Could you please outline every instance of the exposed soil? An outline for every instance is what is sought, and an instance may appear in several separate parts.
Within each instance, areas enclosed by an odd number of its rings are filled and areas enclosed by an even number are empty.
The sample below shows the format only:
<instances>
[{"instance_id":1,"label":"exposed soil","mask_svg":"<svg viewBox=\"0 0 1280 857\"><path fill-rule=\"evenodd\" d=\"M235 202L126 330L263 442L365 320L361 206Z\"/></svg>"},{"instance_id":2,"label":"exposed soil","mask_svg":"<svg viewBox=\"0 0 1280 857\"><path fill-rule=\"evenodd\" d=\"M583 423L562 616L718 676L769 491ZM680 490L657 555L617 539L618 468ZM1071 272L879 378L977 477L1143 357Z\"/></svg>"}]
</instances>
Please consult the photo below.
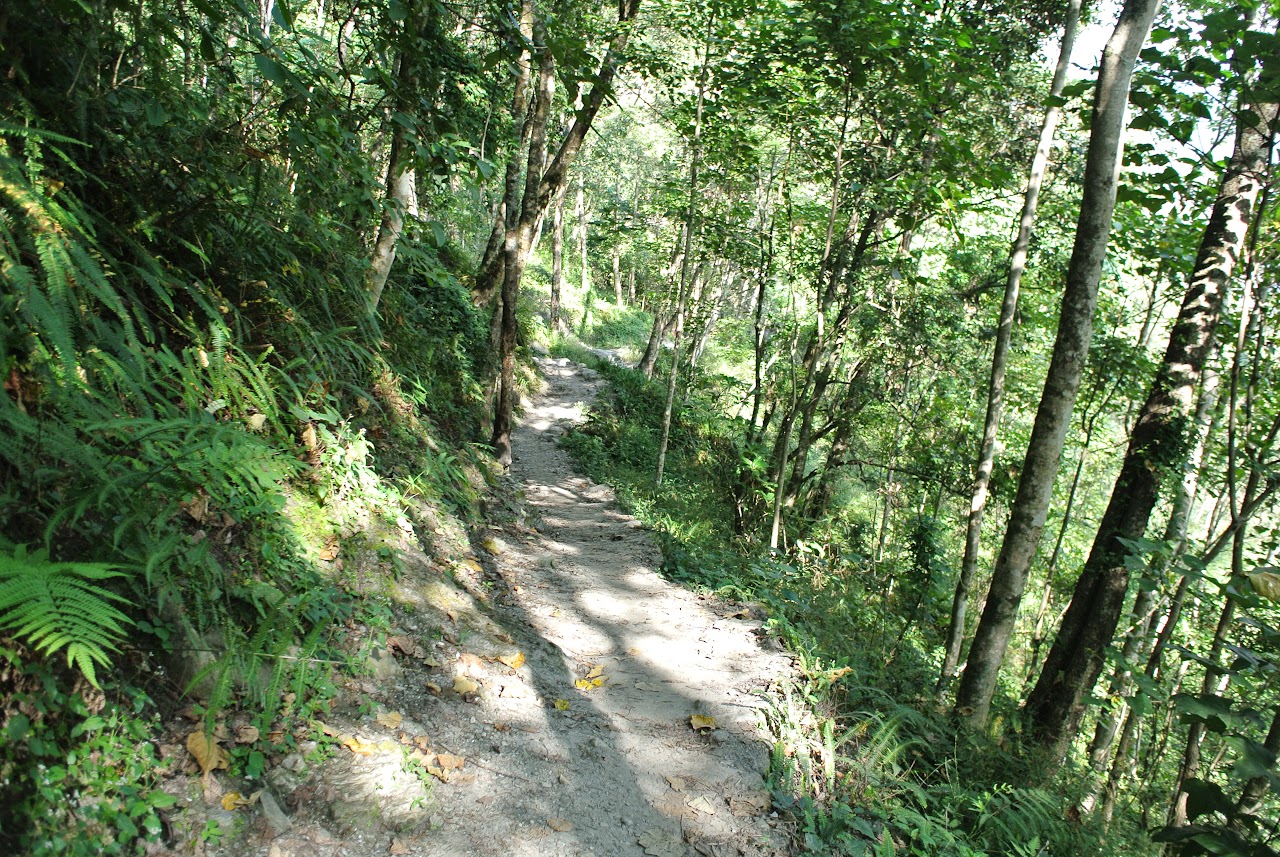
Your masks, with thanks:
<instances>
[{"instance_id":1,"label":"exposed soil","mask_svg":"<svg viewBox=\"0 0 1280 857\"><path fill-rule=\"evenodd\" d=\"M493 528L472 538L476 553L457 557L457 586L441 583L438 567L411 557L400 579L398 628L359 696L374 702L336 710L324 723L341 744L325 762L311 765L300 752L274 766L254 807L208 813L240 832L200 851L285 857L309 855L492 855L496 857L570 857L574 855L777 855L787 850L764 785L769 748L760 730L763 689L792 666L746 609L687 591L658 577L660 555L652 535L619 509L609 488L580 477L556 441L580 420L601 383L590 370L563 359L543 359L546 390L527 406L516 440L510 495L489 509ZM406 773L405 758L414 757L429 774Z\"/></svg>"}]
</instances>

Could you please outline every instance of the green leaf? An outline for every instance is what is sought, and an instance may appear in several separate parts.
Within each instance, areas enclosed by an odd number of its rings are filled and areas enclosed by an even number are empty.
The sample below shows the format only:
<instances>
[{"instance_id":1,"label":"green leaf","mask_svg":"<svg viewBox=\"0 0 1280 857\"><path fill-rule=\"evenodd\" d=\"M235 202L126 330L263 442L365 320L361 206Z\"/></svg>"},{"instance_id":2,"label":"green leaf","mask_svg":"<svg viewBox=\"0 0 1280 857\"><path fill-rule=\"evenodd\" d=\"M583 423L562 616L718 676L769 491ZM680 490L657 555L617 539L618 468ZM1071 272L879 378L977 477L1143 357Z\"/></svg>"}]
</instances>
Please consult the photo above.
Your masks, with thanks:
<instances>
[{"instance_id":1,"label":"green leaf","mask_svg":"<svg viewBox=\"0 0 1280 857\"><path fill-rule=\"evenodd\" d=\"M9 720L6 729L6 733L10 742L15 744L23 740L29 731L30 721L26 715L19 713L15 713Z\"/></svg>"},{"instance_id":2,"label":"green leaf","mask_svg":"<svg viewBox=\"0 0 1280 857\"><path fill-rule=\"evenodd\" d=\"M148 122L152 126L160 126L164 124L168 117L163 105L158 100L151 100L146 106L145 110Z\"/></svg>"},{"instance_id":3,"label":"green leaf","mask_svg":"<svg viewBox=\"0 0 1280 857\"><path fill-rule=\"evenodd\" d=\"M288 80L287 72L283 65L271 57L265 54L256 54L254 60L263 78L282 87Z\"/></svg>"},{"instance_id":4,"label":"green leaf","mask_svg":"<svg viewBox=\"0 0 1280 857\"><path fill-rule=\"evenodd\" d=\"M283 28L287 32L292 32L294 27L294 17L292 13L289 9L285 0L274 0L272 8L272 17L276 24Z\"/></svg>"},{"instance_id":5,"label":"green leaf","mask_svg":"<svg viewBox=\"0 0 1280 857\"><path fill-rule=\"evenodd\" d=\"M1227 817L1233 811L1233 804L1219 785L1194 778L1188 778L1184 784L1184 790L1187 794L1187 810L1188 820L1194 821L1198 817L1213 812L1218 812Z\"/></svg>"},{"instance_id":6,"label":"green leaf","mask_svg":"<svg viewBox=\"0 0 1280 857\"><path fill-rule=\"evenodd\" d=\"M444 226L438 221L432 220L427 224L432 231L434 242L437 248L446 246L448 242L448 236Z\"/></svg>"},{"instance_id":7,"label":"green leaf","mask_svg":"<svg viewBox=\"0 0 1280 857\"><path fill-rule=\"evenodd\" d=\"M156 790L149 793L147 797L147 803L152 807L158 809L162 809L170 807L177 803L177 799L175 796L165 792Z\"/></svg>"}]
</instances>

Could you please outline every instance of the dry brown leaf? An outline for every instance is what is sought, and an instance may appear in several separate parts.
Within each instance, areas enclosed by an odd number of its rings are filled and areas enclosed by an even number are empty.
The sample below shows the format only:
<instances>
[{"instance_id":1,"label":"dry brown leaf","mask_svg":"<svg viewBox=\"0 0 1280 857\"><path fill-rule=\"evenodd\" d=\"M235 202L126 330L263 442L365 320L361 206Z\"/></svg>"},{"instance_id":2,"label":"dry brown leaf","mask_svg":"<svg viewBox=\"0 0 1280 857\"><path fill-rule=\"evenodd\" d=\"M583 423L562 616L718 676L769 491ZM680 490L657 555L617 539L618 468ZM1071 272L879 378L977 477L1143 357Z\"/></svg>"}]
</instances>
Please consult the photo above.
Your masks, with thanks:
<instances>
[{"instance_id":1,"label":"dry brown leaf","mask_svg":"<svg viewBox=\"0 0 1280 857\"><path fill-rule=\"evenodd\" d=\"M257 742L260 737L260 731L257 727L250 725L242 725L236 728L235 739L235 743L240 744L251 744Z\"/></svg>"},{"instance_id":2,"label":"dry brown leaf","mask_svg":"<svg viewBox=\"0 0 1280 857\"><path fill-rule=\"evenodd\" d=\"M322 721L313 721L313 726L320 729L323 734L330 737L337 737L340 733L338 729Z\"/></svg>"},{"instance_id":3,"label":"dry brown leaf","mask_svg":"<svg viewBox=\"0 0 1280 857\"><path fill-rule=\"evenodd\" d=\"M480 686L478 683L465 676L459 676L454 679L453 686L454 692L464 696L468 694L474 693L479 690Z\"/></svg>"},{"instance_id":4,"label":"dry brown leaf","mask_svg":"<svg viewBox=\"0 0 1280 857\"><path fill-rule=\"evenodd\" d=\"M715 717L696 714L690 717L689 721L691 726L694 730L699 732L716 730L717 726Z\"/></svg>"},{"instance_id":5,"label":"dry brown leaf","mask_svg":"<svg viewBox=\"0 0 1280 857\"><path fill-rule=\"evenodd\" d=\"M432 682L425 683L425 687L428 691L437 696L442 693L442 689L439 684Z\"/></svg>"},{"instance_id":6,"label":"dry brown leaf","mask_svg":"<svg viewBox=\"0 0 1280 857\"><path fill-rule=\"evenodd\" d=\"M326 540L325 544L318 554L319 559L323 561L332 561L337 557L340 551L340 547L339 542L336 536L331 536Z\"/></svg>"},{"instance_id":7,"label":"dry brown leaf","mask_svg":"<svg viewBox=\"0 0 1280 857\"><path fill-rule=\"evenodd\" d=\"M422 750L430 750L430 741L428 736L422 735L412 737L412 741L414 745Z\"/></svg>"},{"instance_id":8,"label":"dry brown leaf","mask_svg":"<svg viewBox=\"0 0 1280 857\"><path fill-rule=\"evenodd\" d=\"M679 792L684 792L687 786L685 779L677 776L666 776L665 778L672 790Z\"/></svg>"},{"instance_id":9,"label":"dry brown leaf","mask_svg":"<svg viewBox=\"0 0 1280 857\"><path fill-rule=\"evenodd\" d=\"M411 853L411 847L402 839L397 837L393 837L390 843L388 851L389 855L407 855Z\"/></svg>"},{"instance_id":10,"label":"dry brown leaf","mask_svg":"<svg viewBox=\"0 0 1280 857\"><path fill-rule=\"evenodd\" d=\"M512 655L503 655L496 658L499 662L514 670L516 670L523 666L525 662L525 655L521 652L517 652Z\"/></svg>"},{"instance_id":11,"label":"dry brown leaf","mask_svg":"<svg viewBox=\"0 0 1280 857\"><path fill-rule=\"evenodd\" d=\"M318 443L318 437L314 423L307 422L301 432L301 438L304 445L309 451L317 449Z\"/></svg>"},{"instance_id":12,"label":"dry brown leaf","mask_svg":"<svg viewBox=\"0 0 1280 857\"><path fill-rule=\"evenodd\" d=\"M761 815L768 811L771 805L771 798L766 793L750 793L741 795L734 795L729 797L729 809L736 816L745 817Z\"/></svg>"},{"instance_id":13,"label":"dry brown leaf","mask_svg":"<svg viewBox=\"0 0 1280 857\"><path fill-rule=\"evenodd\" d=\"M437 766L429 764L425 764L424 767L429 774L435 777L440 781L444 783L449 783L449 776L447 772L441 768Z\"/></svg>"},{"instance_id":14,"label":"dry brown leaf","mask_svg":"<svg viewBox=\"0 0 1280 857\"><path fill-rule=\"evenodd\" d=\"M179 505L190 517L198 523L203 523L206 519L209 507L209 496L201 492L190 500L182 502Z\"/></svg>"},{"instance_id":15,"label":"dry brown leaf","mask_svg":"<svg viewBox=\"0 0 1280 857\"><path fill-rule=\"evenodd\" d=\"M667 792L660 796L652 802L653 807L662 815L672 818L693 818L697 817L697 812L690 807L685 797L680 793Z\"/></svg>"},{"instance_id":16,"label":"dry brown leaf","mask_svg":"<svg viewBox=\"0 0 1280 857\"><path fill-rule=\"evenodd\" d=\"M502 722L494 722L492 725L495 731L502 732L508 732L511 728L509 724Z\"/></svg>"},{"instance_id":17,"label":"dry brown leaf","mask_svg":"<svg viewBox=\"0 0 1280 857\"><path fill-rule=\"evenodd\" d=\"M699 796L689 801L689 806L693 809L702 814L711 815L715 813L715 808L705 796Z\"/></svg>"},{"instance_id":18,"label":"dry brown leaf","mask_svg":"<svg viewBox=\"0 0 1280 857\"><path fill-rule=\"evenodd\" d=\"M485 671L485 664L483 659L471 653L459 653L459 662L465 671L469 674L481 673Z\"/></svg>"},{"instance_id":19,"label":"dry brown leaf","mask_svg":"<svg viewBox=\"0 0 1280 857\"><path fill-rule=\"evenodd\" d=\"M216 741L208 736L202 731L196 731L187 736L186 747L199 766L202 774L207 775L210 771L218 769L225 769L229 767L230 756Z\"/></svg>"},{"instance_id":20,"label":"dry brown leaf","mask_svg":"<svg viewBox=\"0 0 1280 857\"><path fill-rule=\"evenodd\" d=\"M402 713L394 712L382 712L376 716L375 720L379 724L389 729L397 729L400 725L403 719Z\"/></svg>"},{"instance_id":21,"label":"dry brown leaf","mask_svg":"<svg viewBox=\"0 0 1280 857\"><path fill-rule=\"evenodd\" d=\"M553 830L560 832L568 832L574 829L573 823L566 819L555 817L547 819L547 825Z\"/></svg>"},{"instance_id":22,"label":"dry brown leaf","mask_svg":"<svg viewBox=\"0 0 1280 857\"><path fill-rule=\"evenodd\" d=\"M438 753L436 757L438 766L444 770L457 770L463 768L465 764L465 757L455 755L447 753Z\"/></svg>"}]
</instances>

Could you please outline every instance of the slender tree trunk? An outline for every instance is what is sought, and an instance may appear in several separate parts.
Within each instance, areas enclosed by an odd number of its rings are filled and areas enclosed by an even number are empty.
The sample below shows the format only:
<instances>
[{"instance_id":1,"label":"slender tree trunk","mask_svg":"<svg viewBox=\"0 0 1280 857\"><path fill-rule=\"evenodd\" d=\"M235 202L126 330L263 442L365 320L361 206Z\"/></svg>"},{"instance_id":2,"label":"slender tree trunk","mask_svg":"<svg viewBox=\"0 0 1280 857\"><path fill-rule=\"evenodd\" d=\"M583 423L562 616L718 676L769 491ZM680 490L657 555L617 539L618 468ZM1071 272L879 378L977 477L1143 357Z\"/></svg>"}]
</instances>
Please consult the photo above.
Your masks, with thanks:
<instances>
[{"instance_id":1,"label":"slender tree trunk","mask_svg":"<svg viewBox=\"0 0 1280 857\"><path fill-rule=\"evenodd\" d=\"M384 211L370 257L369 267L365 276L365 284L371 313L376 313L380 299L394 263L398 243L404 229L406 215L417 216L416 173L411 164L409 155L413 134L400 124L392 122L392 136L387 169ZM409 110L409 94L417 88L418 82L414 60L410 52L401 52L397 74L396 110ZM425 21L414 15L411 26L425 26Z\"/></svg>"},{"instance_id":2,"label":"slender tree trunk","mask_svg":"<svg viewBox=\"0 0 1280 857\"><path fill-rule=\"evenodd\" d=\"M956 712L972 728L985 728L997 677L1012 634L1031 561L1040 538L1091 339L1098 287L1114 211L1128 93L1133 69L1158 7L1158 0L1127 0L1105 49L1096 85L1082 201L1054 350L1005 537L994 571L987 602L973 641L957 697Z\"/></svg>"},{"instance_id":3,"label":"slender tree trunk","mask_svg":"<svg viewBox=\"0 0 1280 857\"><path fill-rule=\"evenodd\" d=\"M1263 107L1253 126L1238 126L1234 151L1205 231L1186 296L1172 331L1162 366L1131 435L1129 446L1108 507L1041 676L1026 705L1038 740L1060 758L1074 736L1085 700L1102 669L1104 650L1113 638L1129 584L1126 541L1137 539L1144 534L1163 479L1183 466L1190 447L1189 425L1194 396L1212 340L1228 285L1252 224L1254 205L1263 184L1270 155L1271 126L1277 117L1276 104Z\"/></svg>"},{"instance_id":4,"label":"slender tree trunk","mask_svg":"<svg viewBox=\"0 0 1280 857\"><path fill-rule=\"evenodd\" d=\"M1229 823L1230 828L1241 833L1247 831L1246 818L1256 818L1262 809L1262 799L1271 787L1272 777L1265 775L1250 778L1243 787ZM1276 707L1272 721L1262 746L1274 756L1280 754L1280 707Z\"/></svg>"},{"instance_id":5,"label":"slender tree trunk","mask_svg":"<svg viewBox=\"0 0 1280 857\"><path fill-rule=\"evenodd\" d=\"M662 419L655 480L658 487L662 484L670 435L670 429L679 373L681 337L683 333L685 306L690 288L691 260L695 228L696 206L701 149L702 121L710 65L711 39L714 23L714 13L708 19L696 99L694 123L690 145L687 193L688 197L684 228L684 238L673 335L672 361Z\"/></svg>"},{"instance_id":6,"label":"slender tree trunk","mask_svg":"<svg viewBox=\"0 0 1280 857\"><path fill-rule=\"evenodd\" d=\"M561 318L561 300L564 281L563 255L564 235L564 195L563 191L555 195L553 206L552 241L552 272L550 290L549 324L553 333L560 333L564 330Z\"/></svg>"},{"instance_id":7,"label":"slender tree trunk","mask_svg":"<svg viewBox=\"0 0 1280 857\"><path fill-rule=\"evenodd\" d=\"M969 596L979 560L981 526L988 498L989 484L993 469L997 436L1004 403L1004 381L1022 274L1025 269L1039 196L1061 111L1058 101L1064 88L1080 14L1081 0L1069 0L1060 49L1038 144L1030 170L1018 232L1012 247L1008 274L996 334L984 427L974 471L975 475L967 522L964 555L955 590L942 667L936 689L939 695L944 694L956 674L963 642Z\"/></svg>"},{"instance_id":8,"label":"slender tree trunk","mask_svg":"<svg viewBox=\"0 0 1280 857\"><path fill-rule=\"evenodd\" d=\"M496 458L503 467L509 467L512 461L511 438L516 393L514 379L515 352L518 326L516 315L519 285L540 212L536 208L536 189L546 155L546 132L554 90L555 68L553 55L547 45L546 34L536 20L533 25L533 48L538 54L537 86L527 120L529 144L526 172L526 184L521 210L514 229L508 230L505 246L504 276L502 290L500 355L500 384L493 428L492 443Z\"/></svg>"},{"instance_id":9,"label":"slender tree trunk","mask_svg":"<svg viewBox=\"0 0 1280 857\"><path fill-rule=\"evenodd\" d=\"M674 326L675 322L674 312L665 316L659 309L654 316L654 322L648 344L638 367L647 379L652 379L654 370L663 342Z\"/></svg>"},{"instance_id":10,"label":"slender tree trunk","mask_svg":"<svg viewBox=\"0 0 1280 857\"><path fill-rule=\"evenodd\" d=\"M587 209L585 199L585 180L579 178L574 208L575 230L578 241L578 251L580 267L580 289L583 295L586 295L590 287L588 252L588 232Z\"/></svg>"},{"instance_id":11,"label":"slender tree trunk","mask_svg":"<svg viewBox=\"0 0 1280 857\"><path fill-rule=\"evenodd\" d=\"M589 127L605 101L617 71L620 52L624 50L630 34L630 25L638 10L639 0L622 0L618 8L620 30L606 54L590 90L570 124L554 157L548 158L546 131L555 81L554 57L547 47L543 25L534 18L531 0L524 0L521 29L526 31L526 43L540 43L538 87L533 104L521 126L529 141L524 190L517 213L512 213L515 204L512 186L518 183L518 165L514 173L509 163L507 175L506 232L502 278L502 307L498 349L500 366L499 383L492 438L495 455L505 467L511 463L510 438L515 400L514 367L516 336L516 307L520 282L538 224L556 194L563 192L568 180L568 169L576 158ZM521 100L520 77L517 73L517 97L513 98L513 116L519 124L525 113ZM484 295L493 285L477 281L477 291Z\"/></svg>"},{"instance_id":12,"label":"slender tree trunk","mask_svg":"<svg viewBox=\"0 0 1280 857\"><path fill-rule=\"evenodd\" d=\"M1182 479L1174 499L1164 535L1164 541L1171 546L1169 558L1150 574L1153 580L1161 578L1185 551L1191 512L1198 490L1203 455L1215 423L1219 374L1206 368L1195 414L1195 443L1184 469ZM1116 734L1116 724L1122 722L1105 785L1101 788L1103 822L1110 823L1121 779L1130 765L1129 756L1137 718L1132 707L1125 708L1117 704L1100 721L1091 750L1091 766L1100 771L1106 760L1105 752ZM1158 629L1150 650L1144 674L1153 681L1160 671L1163 652L1178 621L1188 586L1188 580L1184 574L1179 580L1163 624ZM1126 683L1116 689L1117 693L1127 690ZM1136 617L1140 611L1136 599L1134 613Z\"/></svg>"}]
</instances>

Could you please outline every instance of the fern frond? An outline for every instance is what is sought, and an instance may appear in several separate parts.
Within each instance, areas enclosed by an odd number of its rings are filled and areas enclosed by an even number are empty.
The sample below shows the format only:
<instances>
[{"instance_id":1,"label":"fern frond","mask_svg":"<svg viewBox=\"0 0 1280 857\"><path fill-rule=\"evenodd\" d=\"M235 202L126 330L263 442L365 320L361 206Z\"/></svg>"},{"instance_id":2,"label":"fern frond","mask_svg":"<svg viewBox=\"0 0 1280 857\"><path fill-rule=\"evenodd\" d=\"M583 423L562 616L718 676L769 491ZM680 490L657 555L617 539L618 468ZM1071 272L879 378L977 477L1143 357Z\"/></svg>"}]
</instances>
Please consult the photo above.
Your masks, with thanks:
<instances>
[{"instance_id":1,"label":"fern frond","mask_svg":"<svg viewBox=\"0 0 1280 857\"><path fill-rule=\"evenodd\" d=\"M11 553L0 553L0 629L27 643L37 652L47 656L64 651L69 666L81 672L94 686L98 686L96 668L110 666L109 652L118 651L118 645L134 622L114 605L127 600L96 583L125 576L120 566L100 563L50 562L44 549L29 553L24 546L19 546Z\"/></svg>"}]
</instances>

